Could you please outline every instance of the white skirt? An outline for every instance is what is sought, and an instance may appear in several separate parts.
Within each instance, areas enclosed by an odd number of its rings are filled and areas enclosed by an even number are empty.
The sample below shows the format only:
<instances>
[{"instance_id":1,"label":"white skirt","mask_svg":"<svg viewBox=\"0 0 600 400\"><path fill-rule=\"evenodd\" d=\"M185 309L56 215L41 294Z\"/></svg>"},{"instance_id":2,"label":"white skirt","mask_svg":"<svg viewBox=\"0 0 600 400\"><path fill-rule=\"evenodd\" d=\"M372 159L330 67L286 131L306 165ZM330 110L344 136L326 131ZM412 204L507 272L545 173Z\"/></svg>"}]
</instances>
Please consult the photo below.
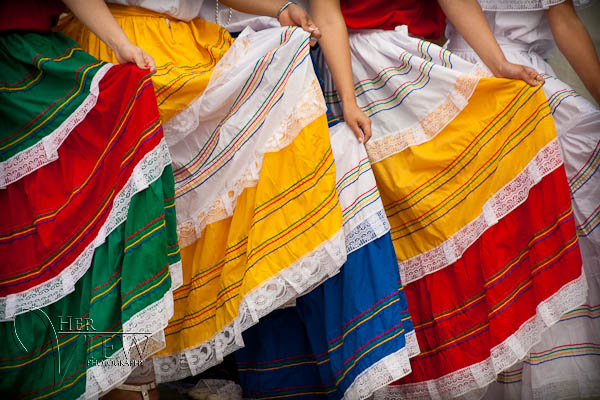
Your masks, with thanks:
<instances>
[{"instance_id":1,"label":"white skirt","mask_svg":"<svg viewBox=\"0 0 600 400\"><path fill-rule=\"evenodd\" d=\"M556 399L600 396L600 170L600 110L561 81L555 77L551 67L536 53L528 49L502 45L505 56L510 62L530 66L542 74L546 82L543 88L552 111L572 195L574 212L589 291L587 302L583 305L563 316L560 322L545 332L540 343L533 347L527 358L499 375L497 381L488 388L486 399ZM471 62L481 64L480 60L472 50L467 50L462 48L451 49L454 53ZM450 38L451 42L463 41Z\"/></svg>"}]
</instances>

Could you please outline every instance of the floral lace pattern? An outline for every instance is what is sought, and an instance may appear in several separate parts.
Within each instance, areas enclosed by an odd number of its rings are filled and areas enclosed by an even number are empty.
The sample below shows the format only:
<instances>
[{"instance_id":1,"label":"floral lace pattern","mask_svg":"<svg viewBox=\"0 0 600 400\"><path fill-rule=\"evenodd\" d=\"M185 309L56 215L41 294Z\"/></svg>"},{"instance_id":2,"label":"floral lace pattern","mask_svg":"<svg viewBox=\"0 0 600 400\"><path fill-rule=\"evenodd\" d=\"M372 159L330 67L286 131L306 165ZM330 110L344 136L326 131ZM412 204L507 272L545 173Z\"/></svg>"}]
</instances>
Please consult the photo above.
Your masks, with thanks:
<instances>
[{"instance_id":1,"label":"floral lace pattern","mask_svg":"<svg viewBox=\"0 0 600 400\"><path fill-rule=\"evenodd\" d=\"M346 243L346 251L349 254L372 242L385 234L391 229L385 212L382 208L380 210L366 218L362 218L360 223L353 228L350 232L346 233L345 237ZM344 225L344 229L346 232L348 227Z\"/></svg>"},{"instance_id":2,"label":"floral lace pattern","mask_svg":"<svg viewBox=\"0 0 600 400\"><path fill-rule=\"evenodd\" d=\"M482 9L486 11L503 11L526 10L530 11L547 9L551 6L565 2L567 0L478 0L479 3Z\"/></svg>"},{"instance_id":3,"label":"floral lace pattern","mask_svg":"<svg viewBox=\"0 0 600 400\"><path fill-rule=\"evenodd\" d=\"M409 358L409 354L406 347L385 357L374 364L360 374L348 388L344 394L344 399L351 400L360 400L368 398L379 389L407 375L412 372Z\"/></svg>"},{"instance_id":4,"label":"floral lace pattern","mask_svg":"<svg viewBox=\"0 0 600 400\"><path fill-rule=\"evenodd\" d=\"M199 209L187 212L196 216L194 220L178 221L178 229L179 243L182 248L190 245L200 238L201 233L207 225L228 217L232 215L236 205L237 199L244 189L255 186L258 181L265 153L278 151L290 144L305 126L326 112L319 86L317 80L313 79L300 100L283 120L278 128L268 139L259 153L253 155L253 159L248 159L246 170L234 181L229 184L221 193L215 194L215 201L206 209Z\"/></svg>"},{"instance_id":5,"label":"floral lace pattern","mask_svg":"<svg viewBox=\"0 0 600 400\"><path fill-rule=\"evenodd\" d=\"M417 280L428 274L433 273L453 263L460 258L465 251L489 228L494 225L502 218L527 200L530 189L538 183L547 175L563 164L562 158L557 139L554 139L543 148L542 148L523 170L507 184L490 198L483 206L482 214L435 248L404 261L399 262L401 279L404 285Z\"/></svg>"},{"instance_id":6,"label":"floral lace pattern","mask_svg":"<svg viewBox=\"0 0 600 400\"><path fill-rule=\"evenodd\" d=\"M436 379L417 383L394 386L389 386L376 392L374 400L427 399L440 399L451 398L467 394L472 391L484 388L496 379L496 375L525 357L531 348L541 340L542 333L549 327L556 323L564 313L584 303L587 295L587 282L583 273L580 277L566 284L553 295L538 305L536 309L536 314L523 324L519 329L500 344L491 349L489 358L485 360Z\"/></svg>"},{"instance_id":7,"label":"floral lace pattern","mask_svg":"<svg viewBox=\"0 0 600 400\"><path fill-rule=\"evenodd\" d=\"M76 283L87 271L91 265L94 250L103 244L110 233L127 219L130 203L133 196L144 190L161 176L165 167L171 163L170 157L166 143L162 140L158 145L144 156L134 168L127 182L121 190L115 197L109 215L95 238L76 259L72 264L67 267L59 274L53 278L39 285L22 292L13 294L0 298L0 321L13 320L16 315L52 304L64 297L73 291ZM176 279L179 273L175 265L172 270Z\"/></svg>"},{"instance_id":8,"label":"floral lace pattern","mask_svg":"<svg viewBox=\"0 0 600 400\"><path fill-rule=\"evenodd\" d=\"M475 66L470 74L463 74L458 77L452 90L442 103L435 108L423 119L419 123L402 130L395 134L386 136L382 138L373 140L368 143L366 147L371 163L375 163L395 154L399 153L409 147L421 144L431 140L440 132L466 107L469 99L475 90L481 77L490 76L487 72L480 67Z\"/></svg>"},{"instance_id":9,"label":"floral lace pattern","mask_svg":"<svg viewBox=\"0 0 600 400\"><path fill-rule=\"evenodd\" d=\"M305 293L310 288L316 286L337 273L346 260L345 244L343 235L341 231L329 240L321 244L318 248L278 274L272 277L246 295L239 307L237 317L220 332L211 339L196 347L171 355L154 357L153 360L157 383L181 379L192 375L196 375L222 361L223 357L244 346L241 333L257 323L259 319L293 299Z\"/></svg>"},{"instance_id":10,"label":"floral lace pattern","mask_svg":"<svg viewBox=\"0 0 600 400\"><path fill-rule=\"evenodd\" d=\"M183 282L182 262L180 261L179 261L178 262L169 266L171 282L171 287L174 292L177 289L183 284Z\"/></svg>"},{"instance_id":11,"label":"floral lace pattern","mask_svg":"<svg viewBox=\"0 0 600 400\"><path fill-rule=\"evenodd\" d=\"M173 146L177 143L193 133L198 127L202 119L203 107L204 102L203 97L206 92L210 90L212 83L217 80L239 62L241 58L247 54L247 50L249 43L248 39L239 37L234 44L219 61L211 72L211 76L206 91L193 101L184 109L176 114L163 125L164 134L168 145Z\"/></svg>"},{"instance_id":12,"label":"floral lace pattern","mask_svg":"<svg viewBox=\"0 0 600 400\"><path fill-rule=\"evenodd\" d=\"M405 335L406 345L409 357L411 358L419 354L420 354L420 349L416 335L416 332L413 330Z\"/></svg>"},{"instance_id":13,"label":"floral lace pattern","mask_svg":"<svg viewBox=\"0 0 600 400\"><path fill-rule=\"evenodd\" d=\"M0 163L0 189L6 188L9 184L13 183L40 168L58 159L58 150L64 141L78 124L84 120L87 115L96 105L99 93L99 83L107 72L113 65L107 63L98 70L94 76L90 85L88 96L68 118L63 121L59 127L34 145L16 154L7 160Z\"/></svg>"},{"instance_id":14,"label":"floral lace pattern","mask_svg":"<svg viewBox=\"0 0 600 400\"><path fill-rule=\"evenodd\" d=\"M87 370L85 398L103 395L124 382L135 368L133 362L121 362L135 360L144 360L165 347L165 341L164 330L173 314L174 307L173 302L172 290L169 290L160 300L148 306L136 314L123 324L123 333L122 337L123 347L106 360L93 366Z\"/></svg>"}]
</instances>

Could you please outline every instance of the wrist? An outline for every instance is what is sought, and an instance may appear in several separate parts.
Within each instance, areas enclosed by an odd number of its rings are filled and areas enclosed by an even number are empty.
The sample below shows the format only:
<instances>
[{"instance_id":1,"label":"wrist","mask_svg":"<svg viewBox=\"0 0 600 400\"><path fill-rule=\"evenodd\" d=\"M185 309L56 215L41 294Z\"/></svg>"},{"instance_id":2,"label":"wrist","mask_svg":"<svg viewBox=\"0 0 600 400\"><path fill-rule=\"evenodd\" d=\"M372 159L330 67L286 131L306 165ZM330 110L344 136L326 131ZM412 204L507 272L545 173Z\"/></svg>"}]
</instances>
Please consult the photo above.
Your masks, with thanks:
<instances>
[{"instance_id":1,"label":"wrist","mask_svg":"<svg viewBox=\"0 0 600 400\"><path fill-rule=\"evenodd\" d=\"M113 52L117 53L119 52L128 45L130 44L129 39L124 35L117 37L108 39L106 44Z\"/></svg>"},{"instance_id":2,"label":"wrist","mask_svg":"<svg viewBox=\"0 0 600 400\"><path fill-rule=\"evenodd\" d=\"M358 107L356 99L356 98L353 91L350 95L340 95L340 101L342 102L342 106L343 108Z\"/></svg>"},{"instance_id":3,"label":"wrist","mask_svg":"<svg viewBox=\"0 0 600 400\"><path fill-rule=\"evenodd\" d=\"M281 6L277 12L276 17L276 18L281 24L281 20L282 16L285 16L289 18L290 9L295 6L297 6L295 2L291 1L285 1Z\"/></svg>"},{"instance_id":4,"label":"wrist","mask_svg":"<svg viewBox=\"0 0 600 400\"><path fill-rule=\"evenodd\" d=\"M506 58L504 58L492 64L490 68L490 70L495 77L499 77L502 78L507 76L507 71L508 73L509 68L512 64L507 61Z\"/></svg>"}]
</instances>

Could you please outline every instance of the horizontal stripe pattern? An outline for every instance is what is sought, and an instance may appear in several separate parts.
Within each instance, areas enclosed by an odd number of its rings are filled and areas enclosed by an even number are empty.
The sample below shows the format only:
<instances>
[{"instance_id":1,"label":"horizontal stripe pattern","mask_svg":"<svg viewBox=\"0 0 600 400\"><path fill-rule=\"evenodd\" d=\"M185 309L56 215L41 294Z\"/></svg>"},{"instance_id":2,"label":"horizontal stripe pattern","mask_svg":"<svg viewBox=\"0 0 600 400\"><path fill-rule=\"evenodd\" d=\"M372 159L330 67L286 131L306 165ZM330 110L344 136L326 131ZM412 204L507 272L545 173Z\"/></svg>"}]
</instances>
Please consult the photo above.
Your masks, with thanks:
<instances>
[{"instance_id":1,"label":"horizontal stripe pattern","mask_svg":"<svg viewBox=\"0 0 600 400\"><path fill-rule=\"evenodd\" d=\"M0 285L4 296L26 290L54 277L77 260L87 246L95 240L113 207L113 201L129 179L136 165L159 144L162 138L162 129L157 117L152 121L146 113L155 106L151 83L148 77L143 77L129 66L112 68L103 84L98 106L103 108L102 119L96 111L79 124L61 148L63 160L58 161L12 185L1 193L0 200L8 207L15 209L10 219L4 220L0 230L0 252L6 254L2 258L11 265L11 270L3 270ZM98 129L108 132L106 137L96 136L95 140L88 140L84 158L79 143ZM113 107L108 107L116 90L127 95L122 108L117 104ZM44 191L45 203L34 202L28 195ZM79 165L77 170L67 168L69 179L62 178L65 163ZM28 255L24 258L18 248L36 249L22 253ZM27 207L10 206L14 203L26 204ZM48 186L48 182L54 182L52 186Z\"/></svg>"}]
</instances>

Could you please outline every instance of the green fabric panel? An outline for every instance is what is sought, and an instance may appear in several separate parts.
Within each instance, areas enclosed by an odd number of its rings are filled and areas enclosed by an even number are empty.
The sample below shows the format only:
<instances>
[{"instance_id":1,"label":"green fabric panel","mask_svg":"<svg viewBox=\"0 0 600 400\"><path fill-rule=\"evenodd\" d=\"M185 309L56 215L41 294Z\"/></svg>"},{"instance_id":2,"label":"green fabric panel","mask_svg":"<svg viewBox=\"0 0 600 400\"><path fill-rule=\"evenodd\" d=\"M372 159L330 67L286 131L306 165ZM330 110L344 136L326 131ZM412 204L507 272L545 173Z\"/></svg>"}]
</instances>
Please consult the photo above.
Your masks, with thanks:
<instances>
[{"instance_id":1,"label":"green fabric panel","mask_svg":"<svg viewBox=\"0 0 600 400\"><path fill-rule=\"evenodd\" d=\"M168 247L176 243L175 226L175 212L166 212L165 205L174 194L173 174L170 166L163 171L162 176L145 190L134 196L128 211L128 219L110 234L105 243L95 250L91 269L77 282L75 291L52 305L18 316L15 322L0 322L0 339L3 343L0 353L0 392L11 398L18 396L25 398L47 397L68 399L80 397L85 392L86 370L122 348L122 335L73 334L59 335L60 351L56 349L53 331L45 315L49 317L57 332L76 328L77 323L84 324L89 317L96 332L113 332L122 330L122 324L144 308L162 298L171 288L169 270ZM21 347L15 333L15 326L20 339L28 351ZM57 371L60 352L60 373Z\"/></svg>"},{"instance_id":2,"label":"green fabric panel","mask_svg":"<svg viewBox=\"0 0 600 400\"><path fill-rule=\"evenodd\" d=\"M35 144L58 128L65 120L71 116L90 94L90 86L93 78L97 72L105 63L98 60L81 50L75 42L61 34L53 32L33 33L8 32L0 34L0 74L0 161L4 161Z\"/></svg>"}]
</instances>

